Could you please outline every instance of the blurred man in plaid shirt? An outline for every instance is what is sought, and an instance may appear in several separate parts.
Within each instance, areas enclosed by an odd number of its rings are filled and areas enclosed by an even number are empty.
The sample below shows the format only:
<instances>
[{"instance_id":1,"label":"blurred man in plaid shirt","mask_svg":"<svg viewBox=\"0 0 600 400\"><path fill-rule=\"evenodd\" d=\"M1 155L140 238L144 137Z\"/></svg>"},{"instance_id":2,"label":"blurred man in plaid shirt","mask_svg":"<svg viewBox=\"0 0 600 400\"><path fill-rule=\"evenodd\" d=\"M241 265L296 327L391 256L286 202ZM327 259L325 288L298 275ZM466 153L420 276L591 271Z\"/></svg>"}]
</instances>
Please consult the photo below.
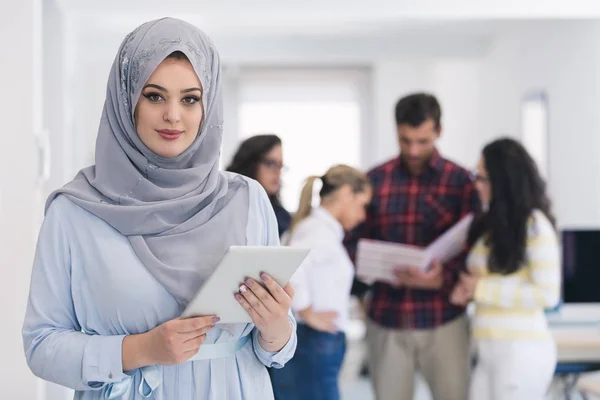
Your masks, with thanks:
<instances>
[{"instance_id":1,"label":"blurred man in plaid shirt","mask_svg":"<svg viewBox=\"0 0 600 400\"><path fill-rule=\"evenodd\" d=\"M367 336L373 385L378 400L412 400L415 370L419 371L428 384L435 400L466 400L468 391L469 369L468 351L469 343L468 327L464 309L450 304L449 295L458 278L458 273L465 268L465 253L443 265L435 261L426 272L410 266L397 270L395 286L378 281L369 288L359 282L355 284L355 293L368 291L367 313L369 319ZM436 148L436 142L441 133L441 109L436 97L425 93L415 93L400 99L396 105L395 114L400 151L399 156L371 170L368 175L373 185L373 199L368 209L366 222L348 235L345 242L350 254L354 259L358 239L365 238L423 246L428 245L468 213L479 210L479 202L471 175L467 170L442 157Z\"/></svg>"}]
</instances>

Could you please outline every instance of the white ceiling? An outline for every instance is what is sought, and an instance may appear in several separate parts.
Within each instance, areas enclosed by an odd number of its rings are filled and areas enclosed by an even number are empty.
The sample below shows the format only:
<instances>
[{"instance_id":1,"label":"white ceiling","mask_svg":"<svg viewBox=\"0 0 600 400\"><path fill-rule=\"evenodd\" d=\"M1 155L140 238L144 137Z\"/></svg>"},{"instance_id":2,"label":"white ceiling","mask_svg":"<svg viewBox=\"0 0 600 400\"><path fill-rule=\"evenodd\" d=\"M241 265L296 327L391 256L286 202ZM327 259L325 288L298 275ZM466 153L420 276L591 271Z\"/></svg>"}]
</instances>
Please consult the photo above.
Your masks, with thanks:
<instances>
[{"instance_id":1,"label":"white ceiling","mask_svg":"<svg viewBox=\"0 0 600 400\"><path fill-rule=\"evenodd\" d=\"M188 21L205 30L217 44L224 59L234 62L311 62L324 60L361 63L390 55L420 57L443 56L476 57L486 53L493 42L500 34L549 19L587 18L600 17L600 1L596 0L211 0L43 0L58 5L72 24L72 34L84 39L84 43L97 43L97 47L87 57L102 57L113 52L124 35L143 22L166 16L177 17Z\"/></svg>"},{"instance_id":2,"label":"white ceiling","mask_svg":"<svg viewBox=\"0 0 600 400\"><path fill-rule=\"evenodd\" d=\"M248 33L270 35L292 34L297 35L333 35L353 33L358 34L379 34L399 31L413 33L437 31L445 33L494 34L495 25L489 21L497 20L559 18L587 18L600 17L600 3L596 0L368 0L173 0L55 0L64 11L93 26L125 32L145 21L168 15L185 19L215 35L243 35Z\"/></svg>"},{"instance_id":3,"label":"white ceiling","mask_svg":"<svg viewBox=\"0 0 600 400\"><path fill-rule=\"evenodd\" d=\"M173 0L169 1L159 0L105 0L101 1L91 0L57 0L67 10L96 12L115 11L122 13L138 13L150 10L164 14L179 13L194 13L200 15L239 17L239 19L268 18L299 19L304 18L360 20L365 19L375 20L401 18L484 18L546 18L589 17L600 16L600 7L595 0L405 0L258 0Z\"/></svg>"}]
</instances>

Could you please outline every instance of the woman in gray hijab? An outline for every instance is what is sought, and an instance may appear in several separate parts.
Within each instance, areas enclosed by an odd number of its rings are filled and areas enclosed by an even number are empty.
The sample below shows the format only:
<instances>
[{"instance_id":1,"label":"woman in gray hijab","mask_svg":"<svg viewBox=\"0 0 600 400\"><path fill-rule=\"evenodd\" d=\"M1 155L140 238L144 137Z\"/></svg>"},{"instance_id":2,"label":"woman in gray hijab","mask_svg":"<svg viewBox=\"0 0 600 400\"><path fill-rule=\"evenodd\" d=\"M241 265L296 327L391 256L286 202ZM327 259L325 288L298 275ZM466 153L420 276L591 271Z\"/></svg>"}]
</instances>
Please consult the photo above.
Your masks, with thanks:
<instances>
[{"instance_id":1,"label":"woman in gray hijab","mask_svg":"<svg viewBox=\"0 0 600 400\"><path fill-rule=\"evenodd\" d=\"M241 176L218 171L222 131L222 109L219 55L208 37L194 26L179 20L167 18L142 24L124 39L110 72L106 98L96 144L96 164L81 171L75 179L49 197L34 261L29 301L22 332L28 365L38 377L75 389L75 399L273 399L267 367L281 368L293 355L296 345L295 322L289 313L293 289L288 285L283 288L266 275L261 278L268 291L255 281L247 280L235 297L251 316L253 324L218 324L218 315L182 320L179 315L231 245L279 245L277 224L266 193L257 183Z\"/></svg>"}]
</instances>

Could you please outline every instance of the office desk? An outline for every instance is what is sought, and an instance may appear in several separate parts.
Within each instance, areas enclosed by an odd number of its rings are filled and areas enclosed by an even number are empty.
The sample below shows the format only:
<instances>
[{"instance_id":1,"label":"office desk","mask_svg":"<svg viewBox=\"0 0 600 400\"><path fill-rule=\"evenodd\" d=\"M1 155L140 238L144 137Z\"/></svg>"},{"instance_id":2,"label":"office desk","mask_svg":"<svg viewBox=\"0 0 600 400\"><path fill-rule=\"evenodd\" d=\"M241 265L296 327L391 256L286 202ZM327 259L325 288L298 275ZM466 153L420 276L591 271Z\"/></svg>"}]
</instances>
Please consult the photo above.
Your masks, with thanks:
<instances>
[{"instance_id":1,"label":"office desk","mask_svg":"<svg viewBox=\"0 0 600 400\"><path fill-rule=\"evenodd\" d=\"M583 373L600 370L600 304L563 304L558 311L547 312L547 317L552 334L556 342L558 363L556 370L556 378L562 385L565 399L570 399L570 394L576 386L579 390L579 380Z\"/></svg>"},{"instance_id":2,"label":"office desk","mask_svg":"<svg viewBox=\"0 0 600 400\"><path fill-rule=\"evenodd\" d=\"M552 327L552 333L557 345L558 359L558 363L576 363L595 362L600 363L600 328L556 328Z\"/></svg>"},{"instance_id":3,"label":"office desk","mask_svg":"<svg viewBox=\"0 0 600 400\"><path fill-rule=\"evenodd\" d=\"M558 311L548 312L547 317L551 331L557 345L559 363L595 362L600 364L600 304L563 304Z\"/></svg>"}]
</instances>

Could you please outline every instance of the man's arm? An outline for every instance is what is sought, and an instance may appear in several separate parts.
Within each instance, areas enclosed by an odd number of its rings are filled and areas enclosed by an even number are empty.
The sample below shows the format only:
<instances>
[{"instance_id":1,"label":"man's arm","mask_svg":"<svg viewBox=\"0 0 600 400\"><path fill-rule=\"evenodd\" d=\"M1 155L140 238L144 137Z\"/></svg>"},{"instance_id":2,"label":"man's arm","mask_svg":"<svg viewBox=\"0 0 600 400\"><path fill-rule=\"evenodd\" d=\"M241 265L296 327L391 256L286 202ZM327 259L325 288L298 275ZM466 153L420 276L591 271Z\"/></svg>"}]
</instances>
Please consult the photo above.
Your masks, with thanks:
<instances>
[{"instance_id":1,"label":"man's arm","mask_svg":"<svg viewBox=\"0 0 600 400\"><path fill-rule=\"evenodd\" d=\"M449 296L459 279L460 272L466 271L466 261L468 250L465 245L465 249L461 253L451 260L445 263L443 270L443 281L441 291L444 294ZM481 207L480 200L474 185L474 181L470 179L464 188L461 209L459 218L463 218L470 213L476 213L480 211Z\"/></svg>"},{"instance_id":2,"label":"man's arm","mask_svg":"<svg viewBox=\"0 0 600 400\"><path fill-rule=\"evenodd\" d=\"M374 206L372 201L367 210L365 222L361 224L347 234L344 240L344 245L353 263L355 263L358 242L361 238L374 239L374 227L373 212ZM361 281L355 277L352 285L351 294L360 298L366 294L370 287L369 285Z\"/></svg>"}]
</instances>

